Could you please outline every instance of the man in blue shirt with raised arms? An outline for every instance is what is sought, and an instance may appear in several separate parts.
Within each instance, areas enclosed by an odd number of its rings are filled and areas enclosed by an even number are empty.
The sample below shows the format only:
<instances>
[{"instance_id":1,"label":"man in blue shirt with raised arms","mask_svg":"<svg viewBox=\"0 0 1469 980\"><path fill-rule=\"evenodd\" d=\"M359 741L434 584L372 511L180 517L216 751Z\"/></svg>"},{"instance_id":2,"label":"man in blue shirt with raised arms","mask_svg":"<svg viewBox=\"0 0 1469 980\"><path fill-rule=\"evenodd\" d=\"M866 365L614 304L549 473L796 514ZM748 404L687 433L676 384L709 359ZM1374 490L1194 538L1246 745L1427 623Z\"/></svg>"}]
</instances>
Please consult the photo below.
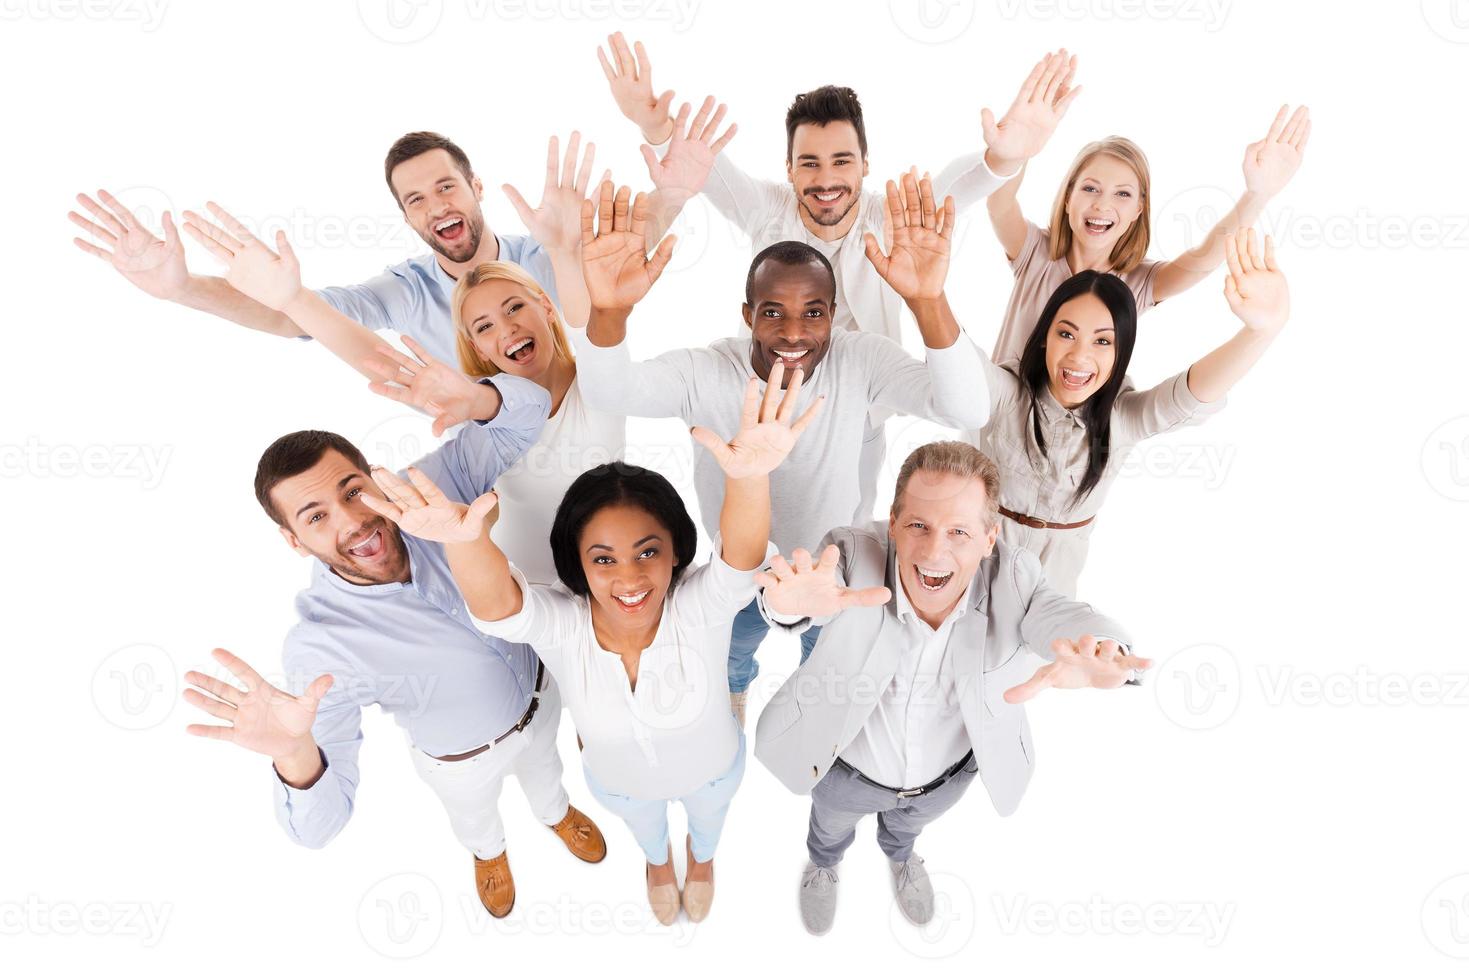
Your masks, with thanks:
<instances>
[{"instance_id":1,"label":"man in blue shirt with raised arms","mask_svg":"<svg viewBox=\"0 0 1469 980\"><path fill-rule=\"evenodd\" d=\"M450 573L442 545L408 537L362 502L374 487L365 458L353 444L333 433L301 430L276 440L259 459L255 483L256 497L293 551L314 559L311 584L295 600L301 619L284 641L283 664L291 694L267 683L248 663L221 649L214 656L243 684L244 690L198 672L186 673L185 699L226 724L188 726L189 733L228 741L273 759L277 817L291 839L308 847L321 848L344 827L354 808L363 707L376 704L404 728L418 772L440 797L457 838L473 852L478 895L490 914L501 918L513 908L515 895L497 803L504 776L516 775L536 815L582 860L595 864L606 855L605 839L592 821L569 804L555 742L561 707L559 694L531 647L485 636L475 628ZM548 413L548 395L535 383L505 374L475 386L477 398L466 414L475 421L415 464L456 499L467 502L482 496L538 436Z\"/></svg>"},{"instance_id":2,"label":"man in blue shirt with raised arms","mask_svg":"<svg viewBox=\"0 0 1469 980\"><path fill-rule=\"evenodd\" d=\"M449 301L459 277L482 263L499 260L519 264L543 287L571 325L584 326L589 308L580 273L580 207L591 177L595 147L589 143L581 155L580 135L573 132L563 160L556 137L550 138L542 201L534 210L511 184L502 185L530 235L499 235L487 227L482 209L483 186L464 151L450 139L431 131L405 134L390 147L384 162L385 179L407 223L432 251L395 265L363 283L317 290L338 311L375 330L390 329L416 339L437 359L457 364ZM307 337L292 320L232 288L222 277L192 275L186 264L182 242L170 213L162 214L163 239L158 239L116 196L99 189L96 199L84 193L76 198L92 219L73 211L67 216L92 239L74 238L77 247L109 263L130 282L152 296L209 313L253 329L286 337ZM355 366L376 353L368 346L342 355ZM202 223L193 212L184 211L185 219L195 225Z\"/></svg>"}]
</instances>

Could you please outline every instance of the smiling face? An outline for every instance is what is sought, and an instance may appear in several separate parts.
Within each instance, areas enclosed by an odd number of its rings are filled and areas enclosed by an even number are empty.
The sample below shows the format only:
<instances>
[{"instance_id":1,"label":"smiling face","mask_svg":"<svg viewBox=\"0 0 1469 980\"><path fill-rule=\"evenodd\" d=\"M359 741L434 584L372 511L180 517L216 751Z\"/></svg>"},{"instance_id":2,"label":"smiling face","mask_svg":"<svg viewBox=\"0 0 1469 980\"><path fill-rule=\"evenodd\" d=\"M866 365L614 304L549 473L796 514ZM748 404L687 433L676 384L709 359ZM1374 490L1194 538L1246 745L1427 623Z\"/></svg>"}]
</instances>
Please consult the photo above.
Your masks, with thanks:
<instances>
[{"instance_id":1,"label":"smiling face","mask_svg":"<svg viewBox=\"0 0 1469 980\"><path fill-rule=\"evenodd\" d=\"M817 366L825 356L831 341L831 320L835 307L834 284L825 267L814 261L791 265L767 258L756 270L751 285L751 301L743 306L744 318L752 333L751 365L758 377L768 381L770 370L778 359L784 364L783 388L798 367L804 372L804 383L809 383Z\"/></svg>"},{"instance_id":2,"label":"smiling face","mask_svg":"<svg viewBox=\"0 0 1469 980\"><path fill-rule=\"evenodd\" d=\"M1078 407L1099 390L1111 376L1116 360L1115 330L1112 315L1101 298L1094 294L1087 293L1072 298L1059 307L1045 339L1045 361L1050 391L1059 403L1068 409Z\"/></svg>"},{"instance_id":3,"label":"smiling face","mask_svg":"<svg viewBox=\"0 0 1469 980\"><path fill-rule=\"evenodd\" d=\"M632 504L620 503L603 507L588 520L581 533L579 545L580 560L594 606L594 616L618 634L650 633L656 630L677 563L671 531L645 509Z\"/></svg>"},{"instance_id":4,"label":"smiling face","mask_svg":"<svg viewBox=\"0 0 1469 980\"><path fill-rule=\"evenodd\" d=\"M1141 182L1136 172L1119 158L1106 153L1098 153L1081 166L1066 202L1066 217L1075 243L1085 252L1109 254L1137 220L1141 212Z\"/></svg>"},{"instance_id":5,"label":"smiling face","mask_svg":"<svg viewBox=\"0 0 1469 980\"><path fill-rule=\"evenodd\" d=\"M317 557L347 582L362 585L407 581L409 577L408 555L397 526L368 508L360 499L364 491L380 496L371 479L338 451L329 448L312 468L276 483L270 490L271 501L285 523L280 529L285 540L299 554Z\"/></svg>"},{"instance_id":6,"label":"smiling face","mask_svg":"<svg viewBox=\"0 0 1469 980\"><path fill-rule=\"evenodd\" d=\"M537 381L549 370L556 358L555 342L552 328L553 308L548 299L515 282L501 279L488 279L472 288L465 297L461 310L461 318L472 344L481 357L505 373Z\"/></svg>"},{"instance_id":7,"label":"smiling face","mask_svg":"<svg viewBox=\"0 0 1469 980\"><path fill-rule=\"evenodd\" d=\"M849 122L841 120L825 124L807 123L797 126L792 139L788 175L804 218L815 226L830 228L840 225L859 202L862 179L867 175L867 162L863 156L855 126Z\"/></svg>"},{"instance_id":8,"label":"smiling face","mask_svg":"<svg viewBox=\"0 0 1469 980\"><path fill-rule=\"evenodd\" d=\"M451 262L462 263L470 261L478 252L484 232L484 219L481 209L482 185L478 178L469 178L458 166L446 150L433 149L403 161L393 168L390 181L408 223L428 245Z\"/></svg>"},{"instance_id":9,"label":"smiling face","mask_svg":"<svg viewBox=\"0 0 1469 980\"><path fill-rule=\"evenodd\" d=\"M912 474L889 518L889 535L894 544L899 580L911 606L931 626L948 616L972 580L982 560L993 551L999 523L985 524L993 508L981 478L919 469Z\"/></svg>"}]
</instances>

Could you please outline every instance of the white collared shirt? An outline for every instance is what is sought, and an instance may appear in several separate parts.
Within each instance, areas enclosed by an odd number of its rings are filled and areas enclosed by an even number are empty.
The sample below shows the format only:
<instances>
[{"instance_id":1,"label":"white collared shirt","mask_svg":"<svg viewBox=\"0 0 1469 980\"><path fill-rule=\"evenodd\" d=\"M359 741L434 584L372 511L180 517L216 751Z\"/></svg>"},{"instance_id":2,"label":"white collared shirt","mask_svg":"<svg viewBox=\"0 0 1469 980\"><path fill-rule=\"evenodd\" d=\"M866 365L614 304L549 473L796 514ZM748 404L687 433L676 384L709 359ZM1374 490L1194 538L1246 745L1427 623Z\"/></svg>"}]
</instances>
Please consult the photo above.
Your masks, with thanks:
<instances>
[{"instance_id":1,"label":"white collared shirt","mask_svg":"<svg viewBox=\"0 0 1469 980\"><path fill-rule=\"evenodd\" d=\"M955 625L968 611L973 580L953 609L936 630L916 615L900 578L895 598L897 617L904 628L904 642L895 673L859 733L841 754L843 760L873 781L894 788L916 788L932 781L970 752L971 744L964 722L955 681L954 652L949 650L949 639Z\"/></svg>"}]
</instances>

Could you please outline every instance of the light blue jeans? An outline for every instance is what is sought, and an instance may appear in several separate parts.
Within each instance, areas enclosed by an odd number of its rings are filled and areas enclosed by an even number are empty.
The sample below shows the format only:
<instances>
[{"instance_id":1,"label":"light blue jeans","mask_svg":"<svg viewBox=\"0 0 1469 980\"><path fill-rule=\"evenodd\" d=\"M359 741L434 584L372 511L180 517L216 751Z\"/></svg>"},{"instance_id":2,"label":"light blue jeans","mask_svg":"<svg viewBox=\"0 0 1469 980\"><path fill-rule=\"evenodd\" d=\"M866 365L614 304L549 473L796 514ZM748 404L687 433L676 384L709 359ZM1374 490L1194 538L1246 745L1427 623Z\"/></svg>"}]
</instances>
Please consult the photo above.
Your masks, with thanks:
<instances>
[{"instance_id":1,"label":"light blue jeans","mask_svg":"<svg viewBox=\"0 0 1469 980\"><path fill-rule=\"evenodd\" d=\"M732 798L742 780L745 767L746 746L744 733L740 732L738 753L733 764L727 771L701 786L693 792L678 799L686 811L694 858L701 863L713 859ZM662 865L668 862L669 846L667 811L673 800L642 800L606 791L583 766L588 789L601 805L627 823L649 864Z\"/></svg>"},{"instance_id":2,"label":"light blue jeans","mask_svg":"<svg viewBox=\"0 0 1469 980\"><path fill-rule=\"evenodd\" d=\"M750 604L739 611L733 620L728 665L728 680L731 693L746 692L760 670L755 657L755 653L770 628L758 611L758 600L752 600ZM821 630L820 626L812 626L800 635L801 651L800 663L804 664L814 648Z\"/></svg>"}]
</instances>

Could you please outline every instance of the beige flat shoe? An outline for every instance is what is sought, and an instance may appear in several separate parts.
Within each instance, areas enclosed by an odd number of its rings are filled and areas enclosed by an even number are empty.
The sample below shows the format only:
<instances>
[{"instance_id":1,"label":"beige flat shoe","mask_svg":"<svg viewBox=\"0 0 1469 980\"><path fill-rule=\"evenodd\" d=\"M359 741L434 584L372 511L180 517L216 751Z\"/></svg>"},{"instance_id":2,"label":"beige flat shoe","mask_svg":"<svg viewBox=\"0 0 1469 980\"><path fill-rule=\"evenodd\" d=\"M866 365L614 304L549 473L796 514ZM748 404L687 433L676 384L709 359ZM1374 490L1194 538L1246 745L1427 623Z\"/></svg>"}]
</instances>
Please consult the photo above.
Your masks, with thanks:
<instances>
[{"instance_id":1,"label":"beige flat shoe","mask_svg":"<svg viewBox=\"0 0 1469 980\"><path fill-rule=\"evenodd\" d=\"M645 877L649 904L657 921L666 926L671 925L676 921L680 906L680 894L676 884L653 885L648 871L649 865L645 867ZM670 843L667 862L672 866L672 852Z\"/></svg>"},{"instance_id":2,"label":"beige flat shoe","mask_svg":"<svg viewBox=\"0 0 1469 980\"><path fill-rule=\"evenodd\" d=\"M746 707L748 692L731 692L730 696L731 700L731 708L739 726L742 730L745 726L746 716Z\"/></svg>"},{"instance_id":3,"label":"beige flat shoe","mask_svg":"<svg viewBox=\"0 0 1469 980\"><path fill-rule=\"evenodd\" d=\"M708 914L714 898L714 890L713 869L711 860L710 877L708 881L689 880L686 876L682 897L683 907L691 922L700 923ZM696 862L692 852L690 837L686 837L686 848L690 868Z\"/></svg>"}]
</instances>

